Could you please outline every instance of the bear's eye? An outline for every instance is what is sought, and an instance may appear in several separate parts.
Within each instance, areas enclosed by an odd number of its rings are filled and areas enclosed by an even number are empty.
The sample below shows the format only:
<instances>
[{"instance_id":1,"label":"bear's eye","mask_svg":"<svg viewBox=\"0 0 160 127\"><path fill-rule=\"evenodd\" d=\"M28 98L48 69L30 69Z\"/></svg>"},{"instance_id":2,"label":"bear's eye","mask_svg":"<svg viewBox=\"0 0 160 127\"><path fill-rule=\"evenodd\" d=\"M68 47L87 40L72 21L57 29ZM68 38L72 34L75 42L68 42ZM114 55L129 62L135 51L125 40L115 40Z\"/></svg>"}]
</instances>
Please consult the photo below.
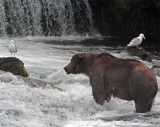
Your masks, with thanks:
<instances>
[{"instance_id":1,"label":"bear's eye","mask_svg":"<svg viewBox=\"0 0 160 127\"><path fill-rule=\"evenodd\" d=\"M76 64L80 64L78 63L82 60L78 59L72 59L71 62Z\"/></svg>"},{"instance_id":2,"label":"bear's eye","mask_svg":"<svg viewBox=\"0 0 160 127\"><path fill-rule=\"evenodd\" d=\"M73 59L72 58L71 63L77 64L78 62L78 60L77 59Z\"/></svg>"}]
</instances>

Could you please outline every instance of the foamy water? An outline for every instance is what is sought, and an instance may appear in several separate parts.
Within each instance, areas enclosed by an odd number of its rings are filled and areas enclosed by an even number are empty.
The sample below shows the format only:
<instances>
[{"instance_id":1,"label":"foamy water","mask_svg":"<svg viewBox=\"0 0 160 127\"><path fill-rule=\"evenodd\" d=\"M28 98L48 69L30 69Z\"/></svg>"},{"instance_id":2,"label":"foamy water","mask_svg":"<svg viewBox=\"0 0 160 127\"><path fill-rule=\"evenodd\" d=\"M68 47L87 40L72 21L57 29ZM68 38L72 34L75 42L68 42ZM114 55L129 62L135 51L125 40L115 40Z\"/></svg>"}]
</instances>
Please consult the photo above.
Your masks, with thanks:
<instances>
[{"instance_id":1,"label":"foamy water","mask_svg":"<svg viewBox=\"0 0 160 127\"><path fill-rule=\"evenodd\" d=\"M63 67L69 63L72 56L77 53L86 52L98 53L103 52L108 52L115 56L123 58L130 58L139 59L136 57L132 57L128 56L124 50L120 50L115 48L102 46L91 46L87 47L80 45L76 46L70 45L57 45L44 43L46 38L34 38L30 37L23 39L16 39L17 43L18 52L16 55L17 58L21 59L24 63L27 70L30 76L27 78L23 78L19 76L14 75L8 72L4 72L0 71L0 101L1 99L0 108L0 126L7 127L78 127L104 127L108 126L115 127L145 127L160 126L160 93L158 92L151 112L145 113L135 113L134 101L127 101L115 98L113 98L109 103L105 102L103 106L96 104L93 98L91 88L89 84L89 78L84 75L68 75L64 72ZM7 49L9 43L9 39L0 39L0 57L9 57L10 55ZM143 61L147 66L152 67L152 63ZM158 84L160 84L160 77L157 76ZM66 40L61 38L61 42L62 41ZM71 40L75 40L72 37Z\"/></svg>"}]
</instances>

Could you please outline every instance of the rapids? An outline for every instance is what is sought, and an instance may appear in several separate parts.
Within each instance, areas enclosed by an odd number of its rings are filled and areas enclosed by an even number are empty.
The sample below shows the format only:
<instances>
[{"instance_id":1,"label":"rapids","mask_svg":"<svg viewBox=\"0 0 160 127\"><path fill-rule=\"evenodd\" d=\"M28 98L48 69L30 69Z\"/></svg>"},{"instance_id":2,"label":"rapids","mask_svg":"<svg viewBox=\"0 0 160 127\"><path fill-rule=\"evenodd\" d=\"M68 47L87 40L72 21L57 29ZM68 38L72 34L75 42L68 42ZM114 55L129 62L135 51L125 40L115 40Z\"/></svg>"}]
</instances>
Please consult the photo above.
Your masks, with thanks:
<instances>
[{"instance_id":1,"label":"rapids","mask_svg":"<svg viewBox=\"0 0 160 127\"><path fill-rule=\"evenodd\" d=\"M108 126L117 127L156 127L160 126L160 94L159 90L151 111L147 113L135 113L134 101L127 101L115 98L113 98L109 103L105 102L103 106L96 104L93 98L91 88L89 84L89 78L84 75L67 75L62 68L69 63L72 56L77 53L86 52L98 53L103 52L107 52L117 57L126 58L132 58L140 60L138 57L130 57L125 51L123 46L111 47L112 46L94 45L86 46L78 44L79 45L74 45L71 43L79 43L88 37L70 37L69 38L65 37L60 38L50 37L46 38L40 37L36 37L16 38L18 51L15 56L23 61L29 74L29 78L24 78L12 74L8 72L4 72L0 71L0 126L3 127L69 127L104 127ZM9 39L0 39L0 57L10 57L8 50ZM157 57L154 58L152 63L143 61L147 66L152 67L154 63L159 63ZM160 84L160 77L157 76L158 84ZM58 41L63 44L53 43ZM65 42L71 42L65 45Z\"/></svg>"}]
</instances>

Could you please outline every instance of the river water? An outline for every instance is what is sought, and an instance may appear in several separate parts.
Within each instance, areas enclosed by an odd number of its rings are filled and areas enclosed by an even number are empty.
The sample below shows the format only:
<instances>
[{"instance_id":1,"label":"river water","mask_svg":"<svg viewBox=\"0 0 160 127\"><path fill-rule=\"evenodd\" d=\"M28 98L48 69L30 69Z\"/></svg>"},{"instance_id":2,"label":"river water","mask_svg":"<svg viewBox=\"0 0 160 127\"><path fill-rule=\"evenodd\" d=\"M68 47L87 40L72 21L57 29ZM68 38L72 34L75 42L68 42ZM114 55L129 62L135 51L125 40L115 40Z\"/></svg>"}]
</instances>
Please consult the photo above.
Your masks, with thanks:
<instances>
[{"instance_id":1,"label":"river water","mask_svg":"<svg viewBox=\"0 0 160 127\"><path fill-rule=\"evenodd\" d=\"M88 76L82 75L67 75L62 68L67 65L74 54L85 52L98 53L107 52L117 57L124 58L131 58L140 60L140 58L128 56L123 45L111 46L101 45L102 40L101 38L95 39L90 39L88 46L87 43L88 36L84 37L86 38L69 36L70 37L63 37L59 38L51 37L36 37L16 38L18 51L15 56L23 61L29 74L29 78L24 78L12 74L8 72L4 72L0 71L0 126L3 127L108 127L160 127L160 92L158 91L154 104L151 111L147 113L136 113L133 101L127 101L115 98L113 98L109 103L105 102L103 106L96 104L93 98ZM10 39L0 39L0 57L10 57L10 53L7 50ZM145 61L141 61L151 68L155 64L159 64L159 56L155 55L151 63ZM157 76L158 84L160 84L160 77ZM104 42L109 43L106 39ZM95 43L93 46L91 42Z\"/></svg>"}]
</instances>

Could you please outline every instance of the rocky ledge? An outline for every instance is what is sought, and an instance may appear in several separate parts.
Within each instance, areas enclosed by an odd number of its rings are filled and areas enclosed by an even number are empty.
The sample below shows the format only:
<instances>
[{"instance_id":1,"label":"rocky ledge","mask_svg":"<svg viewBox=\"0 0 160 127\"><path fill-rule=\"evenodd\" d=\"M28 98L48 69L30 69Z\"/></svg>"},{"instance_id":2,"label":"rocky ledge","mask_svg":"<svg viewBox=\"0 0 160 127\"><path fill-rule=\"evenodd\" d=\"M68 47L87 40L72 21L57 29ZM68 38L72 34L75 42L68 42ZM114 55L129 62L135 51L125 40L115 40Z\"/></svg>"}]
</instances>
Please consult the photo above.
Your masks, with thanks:
<instances>
[{"instance_id":1,"label":"rocky ledge","mask_svg":"<svg viewBox=\"0 0 160 127\"><path fill-rule=\"evenodd\" d=\"M129 46L131 47L126 47L126 49L129 55L133 56L137 56L143 60L150 62L152 61L152 57L151 53L148 52L144 49L140 49L134 46Z\"/></svg>"}]
</instances>

